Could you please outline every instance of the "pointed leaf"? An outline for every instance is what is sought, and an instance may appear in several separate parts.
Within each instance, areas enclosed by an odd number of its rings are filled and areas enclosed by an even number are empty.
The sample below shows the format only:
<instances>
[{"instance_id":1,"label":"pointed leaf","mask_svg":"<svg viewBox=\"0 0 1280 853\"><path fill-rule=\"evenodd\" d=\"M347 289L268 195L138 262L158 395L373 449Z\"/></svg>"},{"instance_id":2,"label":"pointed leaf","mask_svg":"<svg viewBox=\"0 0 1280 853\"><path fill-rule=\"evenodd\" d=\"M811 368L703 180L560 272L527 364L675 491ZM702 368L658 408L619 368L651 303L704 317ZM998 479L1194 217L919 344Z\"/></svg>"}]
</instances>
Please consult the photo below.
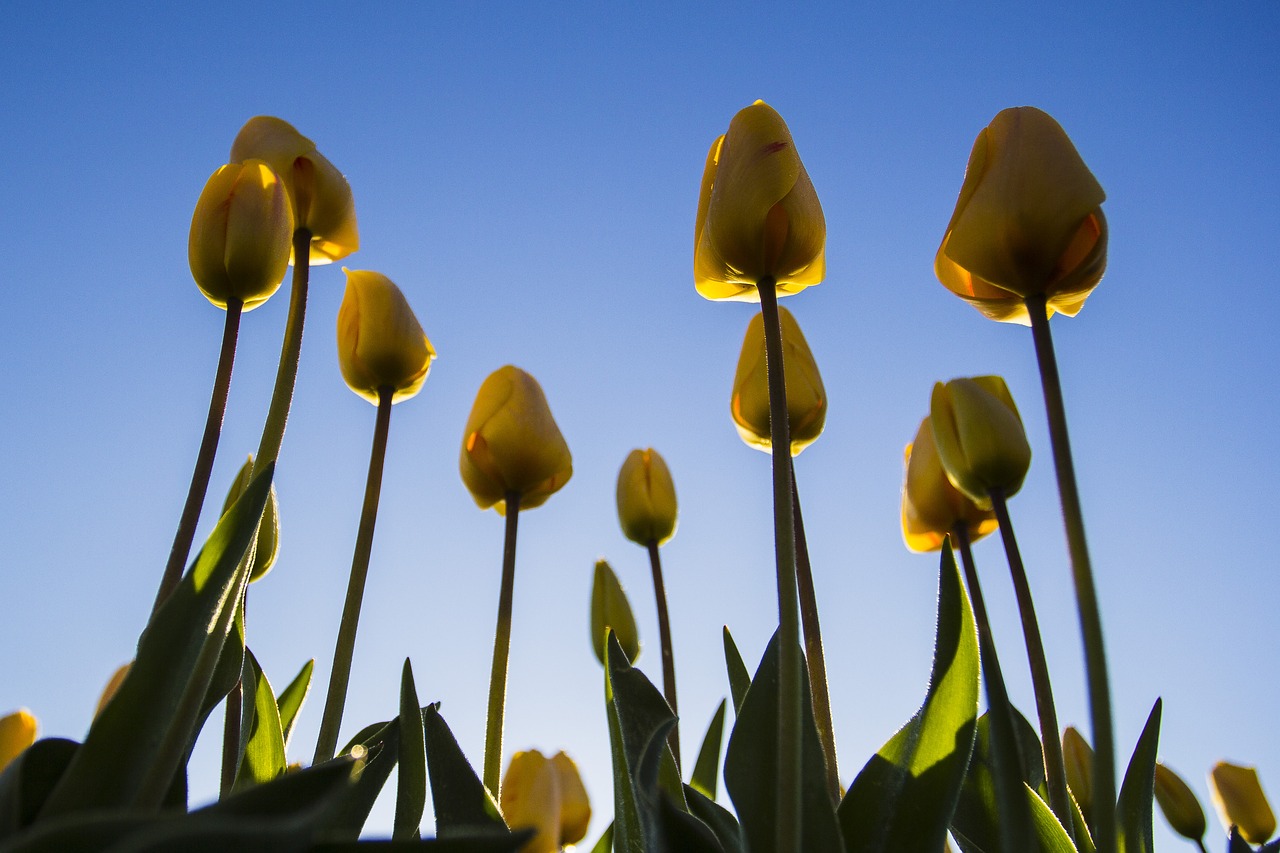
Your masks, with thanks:
<instances>
[{"instance_id":1,"label":"pointed leaf","mask_svg":"<svg viewBox=\"0 0 1280 853\"><path fill-rule=\"evenodd\" d=\"M448 726L439 713L439 703L422 708L425 748L436 822L436 834L442 838L460 837L471 834L492 835L509 833L498 807L466 758Z\"/></svg>"},{"instance_id":2,"label":"pointed leaf","mask_svg":"<svg viewBox=\"0 0 1280 853\"><path fill-rule=\"evenodd\" d=\"M613 847L613 824L612 821L605 830L592 848L591 853L612 853Z\"/></svg>"},{"instance_id":3,"label":"pointed leaf","mask_svg":"<svg viewBox=\"0 0 1280 853\"><path fill-rule=\"evenodd\" d=\"M357 839L376 801L398 760L400 729L398 717L392 721L368 726L343 748L338 757L313 767L327 767L335 762L351 760L350 755L363 756L363 766L356 781L329 811L324 823L327 838L338 840Z\"/></svg>"},{"instance_id":4,"label":"pointed leaf","mask_svg":"<svg viewBox=\"0 0 1280 853\"><path fill-rule=\"evenodd\" d=\"M314 668L314 658L304 665L299 673L279 695L277 704L286 751L290 740L298 714L309 692Z\"/></svg>"},{"instance_id":5,"label":"pointed leaf","mask_svg":"<svg viewBox=\"0 0 1280 853\"><path fill-rule=\"evenodd\" d=\"M415 840L420 838L420 826L426 799L426 759L423 722L410 662L407 657L403 667L400 703L400 737L397 797L393 836L394 840Z\"/></svg>"},{"instance_id":6,"label":"pointed leaf","mask_svg":"<svg viewBox=\"0 0 1280 853\"><path fill-rule=\"evenodd\" d=\"M739 712L751 682L751 676L731 635L727 626L723 626L723 642L731 694L735 710L735 716Z\"/></svg>"},{"instance_id":7,"label":"pointed leaf","mask_svg":"<svg viewBox=\"0 0 1280 853\"><path fill-rule=\"evenodd\" d=\"M1251 847L1240 835L1237 827L1233 826L1230 828L1228 853L1255 853Z\"/></svg>"},{"instance_id":8,"label":"pointed leaf","mask_svg":"<svg viewBox=\"0 0 1280 853\"><path fill-rule=\"evenodd\" d=\"M726 702L722 699L704 737L694 768L690 785L714 802L717 792L717 778L719 774L720 757L726 708Z\"/></svg>"},{"instance_id":9,"label":"pointed leaf","mask_svg":"<svg viewBox=\"0 0 1280 853\"><path fill-rule=\"evenodd\" d=\"M1157 699L1141 734L1127 768L1117 801L1117 817L1118 827L1117 846L1120 853L1150 853L1154 850L1153 823L1154 780L1162 707L1162 701Z\"/></svg>"},{"instance_id":10,"label":"pointed leaf","mask_svg":"<svg viewBox=\"0 0 1280 853\"><path fill-rule=\"evenodd\" d=\"M747 853L740 826L732 813L722 807L695 788L688 786L685 791L691 814L696 817L713 832L724 853Z\"/></svg>"},{"instance_id":11,"label":"pointed leaf","mask_svg":"<svg viewBox=\"0 0 1280 853\"><path fill-rule=\"evenodd\" d=\"M245 658L244 694L253 696L251 723L244 741L244 754L232 790L238 792L270 781L283 774L287 765L284 748L284 740L277 702L271 686L252 652L246 649Z\"/></svg>"}]
</instances>

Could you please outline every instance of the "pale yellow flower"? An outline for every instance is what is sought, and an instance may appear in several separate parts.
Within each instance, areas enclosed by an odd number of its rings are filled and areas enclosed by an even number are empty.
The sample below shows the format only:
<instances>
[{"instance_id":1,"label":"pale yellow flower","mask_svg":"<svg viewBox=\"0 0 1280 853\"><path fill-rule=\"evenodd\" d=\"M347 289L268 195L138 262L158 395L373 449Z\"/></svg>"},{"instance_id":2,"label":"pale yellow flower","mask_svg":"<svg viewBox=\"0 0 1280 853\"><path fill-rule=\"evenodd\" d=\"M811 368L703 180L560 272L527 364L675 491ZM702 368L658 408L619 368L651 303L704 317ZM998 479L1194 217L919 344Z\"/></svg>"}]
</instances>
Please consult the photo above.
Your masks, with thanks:
<instances>
[{"instance_id":1,"label":"pale yellow flower","mask_svg":"<svg viewBox=\"0 0 1280 853\"><path fill-rule=\"evenodd\" d=\"M347 285L337 318L337 348L341 373L352 391L377 405L381 389L390 389L393 403L412 398L422 388L436 353L400 289L384 275L377 272L345 269Z\"/></svg>"},{"instance_id":2,"label":"pale yellow flower","mask_svg":"<svg viewBox=\"0 0 1280 853\"><path fill-rule=\"evenodd\" d=\"M997 376L983 376L970 379L963 378L935 384L931 400L930 419L939 457L949 481L980 508L991 508L990 491L999 489L1007 498L1019 490L1029 468L1031 453L1017 408L1003 379Z\"/></svg>"},{"instance_id":3,"label":"pale yellow flower","mask_svg":"<svg viewBox=\"0 0 1280 853\"><path fill-rule=\"evenodd\" d=\"M819 437L825 426L827 399L819 370L805 338L791 312L780 306L779 313L782 336L783 361L790 430L791 453L794 457ZM731 414L736 428L744 443L766 452L771 452L770 405L762 314L756 314L748 325L737 365L730 404Z\"/></svg>"},{"instance_id":4,"label":"pale yellow flower","mask_svg":"<svg viewBox=\"0 0 1280 853\"><path fill-rule=\"evenodd\" d=\"M645 450L635 449L628 455L619 472L617 484L617 507L620 523L625 536L632 541L646 547L651 541L661 545L673 537L677 524L677 504L673 480L665 461L657 452L650 448Z\"/></svg>"},{"instance_id":5,"label":"pale yellow flower","mask_svg":"<svg viewBox=\"0 0 1280 853\"><path fill-rule=\"evenodd\" d=\"M904 456L904 477L901 512L903 538L908 549L918 552L938 551L946 538L958 524L964 524L972 543L998 529L994 511L982 509L952 485L943 469L934 439L930 417L922 420L913 443L907 445Z\"/></svg>"}]
</instances>

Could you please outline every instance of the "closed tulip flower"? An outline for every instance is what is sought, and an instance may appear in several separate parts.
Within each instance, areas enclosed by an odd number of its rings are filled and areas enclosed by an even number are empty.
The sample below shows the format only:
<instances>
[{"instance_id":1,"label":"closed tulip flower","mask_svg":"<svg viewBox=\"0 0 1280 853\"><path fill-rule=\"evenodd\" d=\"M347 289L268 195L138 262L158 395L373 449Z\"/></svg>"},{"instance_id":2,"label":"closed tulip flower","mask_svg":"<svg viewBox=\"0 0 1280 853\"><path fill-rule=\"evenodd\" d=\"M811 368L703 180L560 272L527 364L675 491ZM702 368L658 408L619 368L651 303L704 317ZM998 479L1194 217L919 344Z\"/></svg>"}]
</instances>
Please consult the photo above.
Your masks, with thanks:
<instances>
[{"instance_id":1,"label":"closed tulip flower","mask_svg":"<svg viewBox=\"0 0 1280 853\"><path fill-rule=\"evenodd\" d=\"M761 100L735 114L727 132L711 145L704 171L695 226L694 274L697 291L708 299L758 301L757 283L772 276L779 294L791 294L822 281L825 274L825 220L814 188L797 152L790 133L780 114Z\"/></svg>"},{"instance_id":2,"label":"closed tulip flower","mask_svg":"<svg viewBox=\"0 0 1280 853\"><path fill-rule=\"evenodd\" d=\"M976 541L997 529L998 524L993 510L983 510L951 484L943 469L934 440L931 421L927 416L921 423L913 443L906 446L904 464L904 482L902 494L902 528L905 544L911 551L924 552L940 550L947 535L963 523L971 541Z\"/></svg>"},{"instance_id":3,"label":"closed tulip flower","mask_svg":"<svg viewBox=\"0 0 1280 853\"><path fill-rule=\"evenodd\" d=\"M1157 763L1155 768L1154 785L1155 798L1168 823L1179 834L1190 841L1201 841L1206 831L1206 819L1201 805L1193 792L1183 779L1163 764Z\"/></svg>"},{"instance_id":4,"label":"closed tulip flower","mask_svg":"<svg viewBox=\"0 0 1280 853\"><path fill-rule=\"evenodd\" d=\"M239 300L246 312L265 302L279 288L287 268L294 225L289 201L284 185L274 171L261 159L221 166L209 179L197 202L191 225L188 248L190 268L200 290L211 302L225 309L230 300Z\"/></svg>"},{"instance_id":5,"label":"closed tulip flower","mask_svg":"<svg viewBox=\"0 0 1280 853\"><path fill-rule=\"evenodd\" d=\"M1102 277L1106 262L1107 226L1100 206L1106 195L1059 124L1047 114L1030 106L1001 111L979 134L972 150L957 204L935 258L935 272L943 285L993 320L1029 324L1025 298L1043 295L1049 316L1055 311L1074 317Z\"/></svg>"},{"instance_id":6,"label":"closed tulip flower","mask_svg":"<svg viewBox=\"0 0 1280 853\"><path fill-rule=\"evenodd\" d=\"M1016 406L1003 379L997 376L985 376L936 383L932 394L930 416L934 439L943 468L953 485L982 509L992 507L990 492L1000 490L1006 498L1018 492L1029 468L1031 453Z\"/></svg>"},{"instance_id":7,"label":"closed tulip flower","mask_svg":"<svg viewBox=\"0 0 1280 853\"><path fill-rule=\"evenodd\" d=\"M606 664L605 632L611 628L629 662L634 663L640 652L640 642L634 616L625 593L615 573L606 561L598 560L595 565L591 602L590 624L592 636L593 650L600 663Z\"/></svg>"},{"instance_id":8,"label":"closed tulip flower","mask_svg":"<svg viewBox=\"0 0 1280 853\"><path fill-rule=\"evenodd\" d=\"M538 832L522 849L522 853L554 853L567 844L573 844L585 837L591 813L588 797L576 767L565 753L559 752L551 760L534 750L514 754L502 781L500 801L504 819L511 829L534 829Z\"/></svg>"},{"instance_id":9,"label":"closed tulip flower","mask_svg":"<svg viewBox=\"0 0 1280 853\"><path fill-rule=\"evenodd\" d=\"M492 373L481 385L465 428L460 460L460 471L464 483L481 509L493 507L501 514L505 514L507 493L519 494L521 510L540 506L572 477L572 458L568 447L553 417L542 389L532 375L509 364Z\"/></svg>"},{"instance_id":10,"label":"closed tulip flower","mask_svg":"<svg viewBox=\"0 0 1280 853\"><path fill-rule=\"evenodd\" d=\"M798 324L787 309L779 307L792 455L796 455L820 436L824 428L827 403L824 386L816 363ZM744 442L765 452L771 452L770 421L770 405L765 354L763 318L757 313L749 323L737 366L731 400L731 415L740 436Z\"/></svg>"},{"instance_id":11,"label":"closed tulip flower","mask_svg":"<svg viewBox=\"0 0 1280 853\"><path fill-rule=\"evenodd\" d=\"M37 730L37 720L25 707L0 718L0 772L36 740Z\"/></svg>"},{"instance_id":12,"label":"closed tulip flower","mask_svg":"<svg viewBox=\"0 0 1280 853\"><path fill-rule=\"evenodd\" d=\"M634 449L625 460L619 472L617 486L617 506L620 523L625 536L632 541L646 547L651 541L662 545L673 536L677 525L677 507L675 489L669 469L661 456L651 448L644 450Z\"/></svg>"},{"instance_id":13,"label":"closed tulip flower","mask_svg":"<svg viewBox=\"0 0 1280 853\"><path fill-rule=\"evenodd\" d=\"M345 269L347 285L337 318L337 348L342 375L351 390L377 406L381 389L390 389L393 403L413 397L421 390L436 353L399 288L381 273Z\"/></svg>"},{"instance_id":14,"label":"closed tulip flower","mask_svg":"<svg viewBox=\"0 0 1280 853\"><path fill-rule=\"evenodd\" d=\"M292 201L295 227L307 229L311 234L310 261L312 265L326 264L343 258L359 249L359 240L352 192L346 179L316 148L315 144L287 122L271 116L258 116L249 120L239 132L231 148L231 160L240 162L255 158L266 161L285 183Z\"/></svg>"},{"instance_id":15,"label":"closed tulip flower","mask_svg":"<svg viewBox=\"0 0 1280 853\"><path fill-rule=\"evenodd\" d=\"M1220 761L1212 769L1209 776L1212 797L1224 826L1236 826L1244 840L1251 844L1260 845L1268 841L1276 830L1276 818L1262 789L1256 769Z\"/></svg>"},{"instance_id":16,"label":"closed tulip flower","mask_svg":"<svg viewBox=\"0 0 1280 853\"><path fill-rule=\"evenodd\" d=\"M253 565L250 570L250 582L256 582L266 575L277 561L279 549L279 509L274 481L270 487L268 497L258 529ZM224 515L248 487L252 478L254 466L254 457L250 454L239 470L224 500L222 511Z\"/></svg>"}]
</instances>

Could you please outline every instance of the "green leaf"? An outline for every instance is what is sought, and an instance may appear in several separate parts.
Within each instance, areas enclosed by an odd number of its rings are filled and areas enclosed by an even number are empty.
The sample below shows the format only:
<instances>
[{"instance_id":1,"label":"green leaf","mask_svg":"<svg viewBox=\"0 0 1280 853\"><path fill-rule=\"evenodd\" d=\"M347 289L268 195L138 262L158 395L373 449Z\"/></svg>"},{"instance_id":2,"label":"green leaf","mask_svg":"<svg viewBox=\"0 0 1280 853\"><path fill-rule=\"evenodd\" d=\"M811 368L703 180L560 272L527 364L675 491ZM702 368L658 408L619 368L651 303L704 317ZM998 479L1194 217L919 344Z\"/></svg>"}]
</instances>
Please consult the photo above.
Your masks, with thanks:
<instances>
[{"instance_id":1,"label":"green leaf","mask_svg":"<svg viewBox=\"0 0 1280 853\"><path fill-rule=\"evenodd\" d=\"M79 742L58 738L46 738L37 741L13 759L0 775L0 840L7 838L33 822L42 806L69 764L79 746Z\"/></svg>"},{"instance_id":2,"label":"green leaf","mask_svg":"<svg viewBox=\"0 0 1280 853\"><path fill-rule=\"evenodd\" d=\"M436 834L441 837L458 837L477 834L486 835L498 834L504 836L509 833L497 805L467 760L448 726L439 712L439 703L422 708L425 749L430 779L432 799L436 822Z\"/></svg>"},{"instance_id":3,"label":"green leaf","mask_svg":"<svg viewBox=\"0 0 1280 853\"><path fill-rule=\"evenodd\" d=\"M326 837L338 840L357 839L377 798L398 761L400 730L398 717L389 722L375 724L365 727L341 751L338 757L310 768L327 767L337 762L351 761L350 754L363 755L363 767L355 783L331 809L325 820Z\"/></svg>"},{"instance_id":4,"label":"green leaf","mask_svg":"<svg viewBox=\"0 0 1280 853\"><path fill-rule=\"evenodd\" d=\"M731 695L735 710L735 715L740 712L742 705L751 682L751 676L731 635L727 626L723 626L723 643Z\"/></svg>"},{"instance_id":5,"label":"green leaf","mask_svg":"<svg viewBox=\"0 0 1280 853\"><path fill-rule=\"evenodd\" d=\"M931 678L923 706L865 766L851 786L839 808L840 821L849 851L912 851L941 850L963 783L975 740L979 685L979 649L973 614L950 549L943 549L939 581L937 636Z\"/></svg>"},{"instance_id":6,"label":"green leaf","mask_svg":"<svg viewBox=\"0 0 1280 853\"><path fill-rule=\"evenodd\" d=\"M274 466L268 465L217 525L188 572L142 634L133 667L114 698L95 719L83 743L42 810L41 819L83 810L129 807L152 810L160 805L180 768L191 740L228 634L239 597L247 581L248 566L241 563L254 538L269 489Z\"/></svg>"},{"instance_id":7,"label":"green leaf","mask_svg":"<svg viewBox=\"0 0 1280 853\"><path fill-rule=\"evenodd\" d=\"M299 673L279 695L277 705L281 723L285 747L287 749L296 721L299 712L308 695L314 668L314 658L304 665Z\"/></svg>"},{"instance_id":8,"label":"green leaf","mask_svg":"<svg viewBox=\"0 0 1280 853\"><path fill-rule=\"evenodd\" d=\"M732 813L720 806L697 789L687 785L685 792L691 815L696 817L712 831L724 853L747 853L740 826Z\"/></svg>"},{"instance_id":9,"label":"green leaf","mask_svg":"<svg viewBox=\"0 0 1280 853\"><path fill-rule=\"evenodd\" d=\"M1117 801L1117 819L1118 825L1117 848L1120 853L1150 853L1154 850L1153 827L1154 776L1156 763L1162 707L1162 701L1157 699L1140 736L1127 768Z\"/></svg>"},{"instance_id":10,"label":"green leaf","mask_svg":"<svg viewBox=\"0 0 1280 853\"><path fill-rule=\"evenodd\" d=\"M611 853L613 846L613 833L614 827L612 821L593 846L591 853Z\"/></svg>"},{"instance_id":11,"label":"green leaf","mask_svg":"<svg viewBox=\"0 0 1280 853\"><path fill-rule=\"evenodd\" d=\"M411 667L410 661L407 657L403 666L400 704L400 736L397 798L393 834L395 840L416 839L420 838L420 826L426 799L426 757L423 721Z\"/></svg>"},{"instance_id":12,"label":"green leaf","mask_svg":"<svg viewBox=\"0 0 1280 853\"><path fill-rule=\"evenodd\" d=\"M780 636L775 632L745 696L730 737L724 765L725 785L739 815L747 847L753 851L772 851L776 844L778 742L780 646ZM836 851L844 849L834 804L827 789L825 759L813 720L807 673L802 672L801 759L801 849L808 851ZM797 646L795 653L803 658Z\"/></svg>"},{"instance_id":13,"label":"green leaf","mask_svg":"<svg viewBox=\"0 0 1280 853\"><path fill-rule=\"evenodd\" d=\"M694 768L690 785L714 802L717 792L717 778L719 774L720 757L726 708L726 702L722 699L704 737Z\"/></svg>"},{"instance_id":14,"label":"green leaf","mask_svg":"<svg viewBox=\"0 0 1280 853\"><path fill-rule=\"evenodd\" d=\"M232 790L236 792L271 781L285 772L286 762L283 732L276 699L271 686L252 652L246 649L243 685L244 695L254 697L247 735L241 737L244 751Z\"/></svg>"}]
</instances>

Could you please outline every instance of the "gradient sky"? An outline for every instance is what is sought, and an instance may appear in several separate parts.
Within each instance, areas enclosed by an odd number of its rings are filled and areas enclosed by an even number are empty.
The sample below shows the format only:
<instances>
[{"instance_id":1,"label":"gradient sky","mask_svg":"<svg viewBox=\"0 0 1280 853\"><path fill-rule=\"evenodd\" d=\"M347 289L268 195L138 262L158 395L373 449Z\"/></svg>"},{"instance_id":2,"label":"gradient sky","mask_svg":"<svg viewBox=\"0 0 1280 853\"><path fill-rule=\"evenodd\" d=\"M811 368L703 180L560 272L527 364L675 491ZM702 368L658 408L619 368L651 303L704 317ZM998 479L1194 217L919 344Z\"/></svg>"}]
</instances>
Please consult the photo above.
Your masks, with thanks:
<instances>
[{"instance_id":1,"label":"gradient sky","mask_svg":"<svg viewBox=\"0 0 1280 853\"><path fill-rule=\"evenodd\" d=\"M1 204L8 301L0 320L4 416L0 423L0 711L29 706L47 734L82 737L105 679L134 653L174 532L205 417L224 317L191 283L185 248L193 203L248 117L269 113L289 120L350 177L363 245L345 264L386 273L402 287L440 355L421 395L394 409L382 502L343 735L396 713L401 662L411 656L422 701L436 701L474 765L479 766L501 551L502 519L475 507L456 472L463 424L483 377L510 362L538 377L574 455L575 476L562 492L521 519L505 747L571 753L597 806L589 841L607 825L611 797L601 672L589 649L587 615L593 561L609 558L628 590L646 646L639 665L660 682L656 620L645 552L621 537L614 506L615 472L631 448L654 446L670 463L681 503L680 530L664 551L686 751L693 750L727 686L719 636L727 623L752 665L776 623L768 458L740 443L728 417L729 384L752 305L707 303L691 286L692 227L706 149L740 108L762 97L786 118L828 218L828 281L786 302L805 330L831 396L827 432L796 464L822 610L842 779L847 783L924 698L933 643L937 556L907 553L898 528L903 445L913 437L936 379L1001 373L1022 408L1035 456L1025 487L1010 505L1037 600L1062 721L1089 731L1078 628L1030 331L988 321L936 283L931 266L976 133L1003 107L1034 104L1058 118L1109 195L1110 268L1079 317L1053 320L1108 645L1121 766L1157 696L1165 699L1160 754L1210 805L1204 773L1220 757L1257 765L1272 795L1280 798L1274 510L1280 476L1276 272L1280 267L1280 4L1243 0L1227 4L644 4L564 3L545 13L500 3L234 3L212 10L161 3L26 4L8 9L0 36ZM375 410L344 387L335 360L334 324L344 277L335 265L314 271L298 387L277 475L282 517L281 562L251 593L248 641L278 689L312 656L317 678L289 753L302 761L314 747L362 496ZM244 319L223 435L200 539L266 415L287 303L285 291ZM1015 606L998 542L975 548L1014 702L1033 711ZM217 737L205 738L192 763L193 801L215 795ZM1182 845L1156 817L1161 849ZM392 810L381 807L374 827L389 831Z\"/></svg>"}]
</instances>

